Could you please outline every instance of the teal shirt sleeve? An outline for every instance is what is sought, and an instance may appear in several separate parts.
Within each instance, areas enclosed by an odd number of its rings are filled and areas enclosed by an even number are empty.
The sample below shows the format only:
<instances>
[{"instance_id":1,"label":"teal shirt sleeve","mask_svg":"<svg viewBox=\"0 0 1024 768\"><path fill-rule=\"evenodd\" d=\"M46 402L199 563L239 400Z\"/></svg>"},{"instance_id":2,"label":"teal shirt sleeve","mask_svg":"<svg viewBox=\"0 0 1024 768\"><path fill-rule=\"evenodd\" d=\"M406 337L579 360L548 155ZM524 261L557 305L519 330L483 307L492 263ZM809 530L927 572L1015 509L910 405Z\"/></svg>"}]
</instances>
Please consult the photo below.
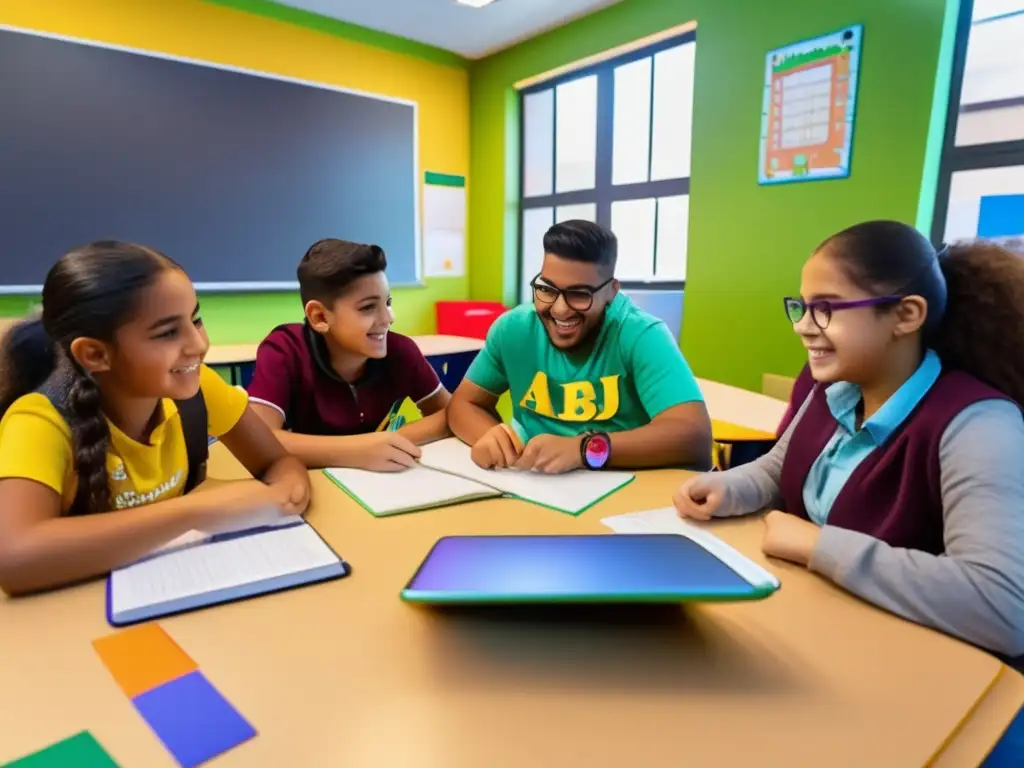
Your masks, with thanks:
<instances>
[{"instance_id":1,"label":"teal shirt sleeve","mask_svg":"<svg viewBox=\"0 0 1024 768\"><path fill-rule=\"evenodd\" d=\"M495 322L488 332L484 346L474 359L467 371L466 378L479 387L492 394L498 396L508 390L509 382L501 350L509 313L506 313Z\"/></svg>"},{"instance_id":2,"label":"teal shirt sleeve","mask_svg":"<svg viewBox=\"0 0 1024 768\"><path fill-rule=\"evenodd\" d=\"M631 350L631 372L639 398L648 416L652 419L669 408L686 403L703 401L702 393L690 368L673 337L664 323L659 322L644 329L636 338Z\"/></svg>"}]
</instances>

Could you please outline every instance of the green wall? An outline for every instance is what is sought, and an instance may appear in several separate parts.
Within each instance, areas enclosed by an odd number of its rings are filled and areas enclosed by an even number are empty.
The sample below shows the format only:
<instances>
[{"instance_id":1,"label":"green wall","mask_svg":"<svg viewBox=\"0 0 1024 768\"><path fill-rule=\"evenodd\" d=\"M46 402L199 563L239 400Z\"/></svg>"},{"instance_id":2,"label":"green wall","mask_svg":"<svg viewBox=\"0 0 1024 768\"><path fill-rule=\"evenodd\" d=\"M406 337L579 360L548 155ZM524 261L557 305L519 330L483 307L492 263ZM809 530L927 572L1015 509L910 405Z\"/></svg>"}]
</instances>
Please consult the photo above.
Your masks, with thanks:
<instances>
[{"instance_id":1,"label":"green wall","mask_svg":"<svg viewBox=\"0 0 1024 768\"><path fill-rule=\"evenodd\" d=\"M515 300L518 109L513 82L691 20L698 22L687 287L681 347L699 376L759 390L762 372L795 374L806 359L781 310L781 296L798 292L800 266L818 242L839 229L865 219L881 217L918 222L926 151L939 66L944 23L948 0L732 0L627 0L471 65L470 291L473 298ZM764 59L767 50L859 22L866 25L851 178L764 188L756 183Z\"/></svg>"}]
</instances>

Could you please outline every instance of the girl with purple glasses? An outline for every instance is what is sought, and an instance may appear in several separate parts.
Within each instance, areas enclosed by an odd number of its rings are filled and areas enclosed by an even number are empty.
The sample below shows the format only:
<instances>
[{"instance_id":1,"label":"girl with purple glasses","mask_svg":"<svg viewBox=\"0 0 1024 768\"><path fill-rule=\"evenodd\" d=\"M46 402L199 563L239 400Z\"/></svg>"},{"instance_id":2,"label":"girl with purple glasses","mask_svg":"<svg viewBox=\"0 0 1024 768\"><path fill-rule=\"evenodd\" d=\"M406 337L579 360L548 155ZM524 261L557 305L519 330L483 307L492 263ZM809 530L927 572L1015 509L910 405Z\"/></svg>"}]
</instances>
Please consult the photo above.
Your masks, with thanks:
<instances>
[{"instance_id":1,"label":"girl with purple glasses","mask_svg":"<svg viewBox=\"0 0 1024 768\"><path fill-rule=\"evenodd\" d=\"M806 349L814 383L771 453L727 472L694 476L677 491L673 500L681 516L704 520L774 509L765 518L764 553L803 565L876 605L1009 658L1024 656L1024 333L1024 258L988 242L953 246L938 252L916 229L897 222L875 221L857 225L826 240L803 266L800 296L784 299L785 314Z\"/></svg>"}]
</instances>

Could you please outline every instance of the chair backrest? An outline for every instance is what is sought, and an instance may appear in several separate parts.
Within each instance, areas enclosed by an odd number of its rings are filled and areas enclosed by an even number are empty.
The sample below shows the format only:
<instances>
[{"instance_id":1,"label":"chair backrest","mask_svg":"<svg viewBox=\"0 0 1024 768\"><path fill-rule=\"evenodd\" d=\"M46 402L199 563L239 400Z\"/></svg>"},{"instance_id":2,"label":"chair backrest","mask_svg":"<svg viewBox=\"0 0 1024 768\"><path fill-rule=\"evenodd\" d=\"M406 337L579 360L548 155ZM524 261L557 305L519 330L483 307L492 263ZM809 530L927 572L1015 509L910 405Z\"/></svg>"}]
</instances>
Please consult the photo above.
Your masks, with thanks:
<instances>
[{"instance_id":1,"label":"chair backrest","mask_svg":"<svg viewBox=\"0 0 1024 768\"><path fill-rule=\"evenodd\" d=\"M791 396L793 388L795 384L795 378L776 374L764 373L762 377L762 393L767 396L783 401L788 402Z\"/></svg>"}]
</instances>

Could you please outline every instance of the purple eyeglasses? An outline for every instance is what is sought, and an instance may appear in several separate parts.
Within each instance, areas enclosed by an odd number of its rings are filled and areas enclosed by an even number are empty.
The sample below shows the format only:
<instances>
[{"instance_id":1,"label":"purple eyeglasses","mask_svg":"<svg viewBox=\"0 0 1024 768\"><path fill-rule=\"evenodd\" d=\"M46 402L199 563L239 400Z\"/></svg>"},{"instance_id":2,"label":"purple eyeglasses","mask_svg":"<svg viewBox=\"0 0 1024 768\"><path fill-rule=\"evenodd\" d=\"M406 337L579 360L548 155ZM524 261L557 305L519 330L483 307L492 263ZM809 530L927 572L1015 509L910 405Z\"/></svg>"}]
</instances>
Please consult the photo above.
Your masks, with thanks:
<instances>
[{"instance_id":1,"label":"purple eyeglasses","mask_svg":"<svg viewBox=\"0 0 1024 768\"><path fill-rule=\"evenodd\" d=\"M825 330L829 325L833 312L848 309L877 306L896 303L902 300L903 296L885 296L859 300L821 300L806 302L801 298L795 297L784 297L784 304L786 315L794 325L800 322L809 310L812 320L819 329Z\"/></svg>"}]
</instances>

